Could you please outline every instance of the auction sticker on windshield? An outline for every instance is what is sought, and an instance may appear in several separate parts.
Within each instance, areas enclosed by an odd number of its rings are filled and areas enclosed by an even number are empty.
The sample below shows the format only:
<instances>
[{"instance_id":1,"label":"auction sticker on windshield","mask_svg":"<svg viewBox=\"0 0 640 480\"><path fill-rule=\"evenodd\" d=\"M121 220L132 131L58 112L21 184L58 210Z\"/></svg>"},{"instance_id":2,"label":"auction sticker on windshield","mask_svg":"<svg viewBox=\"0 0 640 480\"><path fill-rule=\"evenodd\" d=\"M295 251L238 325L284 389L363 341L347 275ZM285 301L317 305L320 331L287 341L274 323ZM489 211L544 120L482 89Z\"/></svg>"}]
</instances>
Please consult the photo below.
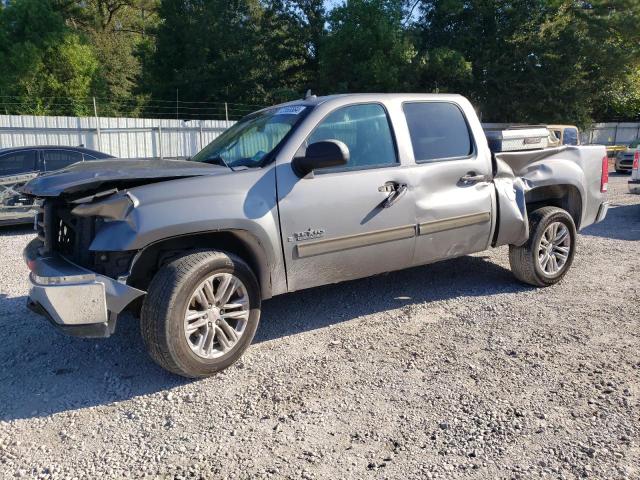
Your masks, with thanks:
<instances>
[{"instance_id":1,"label":"auction sticker on windshield","mask_svg":"<svg viewBox=\"0 0 640 480\"><path fill-rule=\"evenodd\" d=\"M301 113L307 107L303 106L287 106L281 108L277 110L276 115L282 115L286 114L297 115Z\"/></svg>"}]
</instances>

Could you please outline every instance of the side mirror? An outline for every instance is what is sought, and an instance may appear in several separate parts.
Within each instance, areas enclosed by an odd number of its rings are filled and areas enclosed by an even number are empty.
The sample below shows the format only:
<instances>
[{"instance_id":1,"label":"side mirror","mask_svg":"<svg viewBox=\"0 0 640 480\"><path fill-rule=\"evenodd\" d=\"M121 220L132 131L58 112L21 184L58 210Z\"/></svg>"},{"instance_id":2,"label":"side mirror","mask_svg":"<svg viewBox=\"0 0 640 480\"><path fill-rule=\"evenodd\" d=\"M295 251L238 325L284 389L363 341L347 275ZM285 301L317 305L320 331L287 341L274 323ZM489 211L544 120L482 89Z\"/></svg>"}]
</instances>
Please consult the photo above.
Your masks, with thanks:
<instances>
[{"instance_id":1,"label":"side mirror","mask_svg":"<svg viewBox=\"0 0 640 480\"><path fill-rule=\"evenodd\" d=\"M305 177L316 169L333 167L345 165L349 162L349 152L348 148L343 142L336 140L327 140L314 143L307 147L304 156L295 157L292 162L292 166L295 172L301 177Z\"/></svg>"}]
</instances>

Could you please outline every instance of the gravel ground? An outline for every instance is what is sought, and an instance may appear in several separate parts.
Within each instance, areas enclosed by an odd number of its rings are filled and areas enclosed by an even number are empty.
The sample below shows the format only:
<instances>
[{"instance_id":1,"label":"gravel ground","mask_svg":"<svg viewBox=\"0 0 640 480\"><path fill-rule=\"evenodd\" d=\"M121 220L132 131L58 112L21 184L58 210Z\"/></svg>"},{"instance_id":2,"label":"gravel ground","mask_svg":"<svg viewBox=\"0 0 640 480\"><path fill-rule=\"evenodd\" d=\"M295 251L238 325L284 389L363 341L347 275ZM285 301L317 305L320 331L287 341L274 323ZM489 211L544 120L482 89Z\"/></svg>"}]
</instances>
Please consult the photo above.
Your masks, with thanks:
<instances>
[{"instance_id":1,"label":"gravel ground","mask_svg":"<svg viewBox=\"0 0 640 480\"><path fill-rule=\"evenodd\" d=\"M573 269L562 283L544 290L516 284L508 269L507 249L502 248L425 267L279 297L266 303L256 340L239 364L212 378L194 382L173 377L154 365L143 351L136 320L124 317L112 339L91 341L64 337L24 308L27 283L20 251L31 237L29 230L0 230L0 332L0 477L81 478L157 477L162 478L421 478L640 478L640 278L640 197L626 194L626 177L611 175L611 198L617 205L603 223L583 231Z\"/></svg>"}]
</instances>

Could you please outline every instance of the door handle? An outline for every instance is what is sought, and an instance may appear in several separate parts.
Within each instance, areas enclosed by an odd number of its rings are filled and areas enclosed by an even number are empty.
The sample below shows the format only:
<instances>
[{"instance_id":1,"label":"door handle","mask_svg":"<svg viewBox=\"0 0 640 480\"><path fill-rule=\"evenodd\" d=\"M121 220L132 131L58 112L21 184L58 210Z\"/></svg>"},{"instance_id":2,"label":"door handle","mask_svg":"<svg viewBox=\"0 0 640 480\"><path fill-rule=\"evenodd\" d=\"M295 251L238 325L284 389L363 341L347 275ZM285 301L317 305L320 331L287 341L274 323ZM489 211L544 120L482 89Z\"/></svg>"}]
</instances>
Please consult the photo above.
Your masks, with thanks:
<instances>
[{"instance_id":1,"label":"door handle","mask_svg":"<svg viewBox=\"0 0 640 480\"><path fill-rule=\"evenodd\" d=\"M465 185L468 185L480 182L484 182L488 180L488 176L486 175L479 175L474 172L470 172L460 178L460 182Z\"/></svg>"},{"instance_id":2,"label":"door handle","mask_svg":"<svg viewBox=\"0 0 640 480\"><path fill-rule=\"evenodd\" d=\"M378 190L383 191L390 191L390 194L383 204L383 208L388 208L394 205L401 197L405 195L408 189L407 184L399 184L391 183L384 186L387 187L392 187L391 190Z\"/></svg>"},{"instance_id":3,"label":"door handle","mask_svg":"<svg viewBox=\"0 0 640 480\"><path fill-rule=\"evenodd\" d=\"M388 182L383 185L377 188L379 192L384 192L391 193L395 191L399 185L394 182Z\"/></svg>"}]
</instances>

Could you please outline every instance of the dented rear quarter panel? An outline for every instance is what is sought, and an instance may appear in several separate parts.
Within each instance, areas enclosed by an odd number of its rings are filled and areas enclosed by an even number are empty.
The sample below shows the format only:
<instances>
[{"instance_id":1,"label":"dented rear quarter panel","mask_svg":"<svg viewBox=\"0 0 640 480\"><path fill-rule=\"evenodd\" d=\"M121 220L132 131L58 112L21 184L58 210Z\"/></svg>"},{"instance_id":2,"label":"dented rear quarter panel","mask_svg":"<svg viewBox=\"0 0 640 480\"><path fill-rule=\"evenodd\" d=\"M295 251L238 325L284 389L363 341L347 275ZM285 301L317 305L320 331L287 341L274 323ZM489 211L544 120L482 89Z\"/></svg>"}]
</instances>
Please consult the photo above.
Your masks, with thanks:
<instances>
[{"instance_id":1,"label":"dented rear quarter panel","mask_svg":"<svg viewBox=\"0 0 640 480\"><path fill-rule=\"evenodd\" d=\"M594 223L600 206L605 196L600 190L602 159L606 154L605 146L595 145L593 146L567 146L532 152L525 152L503 153L496 154L496 160L504 162L511 168L515 177L521 179L521 185L513 184L518 189L522 189L525 194L533 189L553 185L570 185L576 188L580 194L582 204L579 229L584 228Z\"/></svg>"}]
</instances>

